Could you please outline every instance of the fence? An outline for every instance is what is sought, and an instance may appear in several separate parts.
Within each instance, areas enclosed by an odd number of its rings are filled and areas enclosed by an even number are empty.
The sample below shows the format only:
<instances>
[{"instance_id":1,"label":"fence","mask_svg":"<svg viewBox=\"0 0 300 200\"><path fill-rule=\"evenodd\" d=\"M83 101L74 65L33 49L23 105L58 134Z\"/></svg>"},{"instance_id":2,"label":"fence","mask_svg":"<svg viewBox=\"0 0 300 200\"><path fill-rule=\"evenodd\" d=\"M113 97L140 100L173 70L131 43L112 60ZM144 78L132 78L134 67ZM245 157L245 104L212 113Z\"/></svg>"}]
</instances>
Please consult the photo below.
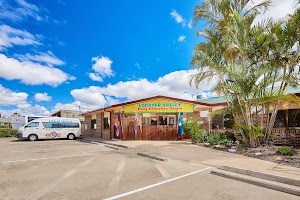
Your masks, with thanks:
<instances>
[{"instance_id":1,"label":"fence","mask_svg":"<svg viewBox=\"0 0 300 200\"><path fill-rule=\"evenodd\" d=\"M125 140L173 140L184 139L188 139L189 137L184 134L183 137L180 138L177 133L177 126L173 125L151 125L137 126L137 132L135 137L134 131L134 127L129 125L124 127L123 126L123 131L120 135L119 137L115 137L115 138L119 138Z\"/></svg>"}]
</instances>

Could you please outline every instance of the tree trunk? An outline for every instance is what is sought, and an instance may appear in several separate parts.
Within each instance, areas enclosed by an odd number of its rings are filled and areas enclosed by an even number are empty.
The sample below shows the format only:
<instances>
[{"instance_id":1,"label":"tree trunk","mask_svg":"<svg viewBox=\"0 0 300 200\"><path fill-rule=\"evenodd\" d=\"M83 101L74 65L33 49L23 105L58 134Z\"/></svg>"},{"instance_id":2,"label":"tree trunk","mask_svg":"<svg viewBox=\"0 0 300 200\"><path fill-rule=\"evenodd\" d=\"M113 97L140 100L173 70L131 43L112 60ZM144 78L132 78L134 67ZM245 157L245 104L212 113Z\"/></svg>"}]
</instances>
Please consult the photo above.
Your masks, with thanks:
<instances>
[{"instance_id":1,"label":"tree trunk","mask_svg":"<svg viewBox=\"0 0 300 200\"><path fill-rule=\"evenodd\" d=\"M273 110L268 126L266 132L264 140L265 143L268 143L270 135L271 135L272 131L276 118L278 110L280 104L280 100L278 100Z\"/></svg>"}]
</instances>

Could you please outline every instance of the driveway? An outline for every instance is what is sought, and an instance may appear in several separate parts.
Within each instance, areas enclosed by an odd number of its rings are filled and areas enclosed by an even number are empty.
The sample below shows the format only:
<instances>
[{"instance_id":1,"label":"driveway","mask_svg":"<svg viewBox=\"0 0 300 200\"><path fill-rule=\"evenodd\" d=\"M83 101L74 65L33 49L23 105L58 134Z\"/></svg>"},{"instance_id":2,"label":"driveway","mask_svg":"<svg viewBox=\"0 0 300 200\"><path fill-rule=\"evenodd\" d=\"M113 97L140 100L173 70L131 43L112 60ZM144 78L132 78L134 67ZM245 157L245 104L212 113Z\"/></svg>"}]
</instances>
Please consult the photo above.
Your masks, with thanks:
<instances>
[{"instance_id":1,"label":"driveway","mask_svg":"<svg viewBox=\"0 0 300 200\"><path fill-rule=\"evenodd\" d=\"M298 199L298 197L291 195L220 177L209 174L212 167L201 163L209 158L209 153L205 152L200 160L195 159L191 155L196 152L198 147L180 144L180 148L175 144L159 146L159 145L141 144L140 148L152 149L152 153L158 153L168 156L168 162L162 162L142 157L136 155L138 148L128 150L124 149L116 150L108 148L103 144L97 144L82 142L78 140L74 141L64 140L48 140L32 142L26 141L17 141L10 138L0 139L0 193L1 199L121 199L242 199ZM226 159L217 152L211 155L213 159ZM186 154L185 159L176 158L176 155ZM200 153L207 149L202 149Z\"/></svg>"}]
</instances>

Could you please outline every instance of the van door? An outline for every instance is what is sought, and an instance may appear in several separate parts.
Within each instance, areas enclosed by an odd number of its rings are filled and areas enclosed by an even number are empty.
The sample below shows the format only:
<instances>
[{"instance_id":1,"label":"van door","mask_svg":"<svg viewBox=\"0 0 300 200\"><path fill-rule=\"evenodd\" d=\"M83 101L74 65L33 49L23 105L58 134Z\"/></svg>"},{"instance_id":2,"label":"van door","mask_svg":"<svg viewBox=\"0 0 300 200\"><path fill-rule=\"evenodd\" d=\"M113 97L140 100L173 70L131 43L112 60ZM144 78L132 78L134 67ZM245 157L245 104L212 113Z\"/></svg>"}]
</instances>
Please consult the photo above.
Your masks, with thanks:
<instances>
[{"instance_id":1,"label":"van door","mask_svg":"<svg viewBox=\"0 0 300 200\"><path fill-rule=\"evenodd\" d=\"M31 134L35 134L39 137L37 138L41 138L41 135L39 133L39 124L41 123L37 122L32 122L28 124L24 127L24 132L23 137L27 137Z\"/></svg>"}]
</instances>

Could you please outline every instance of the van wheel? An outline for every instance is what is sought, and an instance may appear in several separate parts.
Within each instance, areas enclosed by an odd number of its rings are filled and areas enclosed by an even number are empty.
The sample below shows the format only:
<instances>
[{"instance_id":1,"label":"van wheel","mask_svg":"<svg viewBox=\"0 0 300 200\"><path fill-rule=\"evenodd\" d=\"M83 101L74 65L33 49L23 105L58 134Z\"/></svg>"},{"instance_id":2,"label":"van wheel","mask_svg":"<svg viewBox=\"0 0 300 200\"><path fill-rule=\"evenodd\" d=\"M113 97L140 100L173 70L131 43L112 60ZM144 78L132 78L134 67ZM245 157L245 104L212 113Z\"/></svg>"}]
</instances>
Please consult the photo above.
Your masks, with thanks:
<instances>
[{"instance_id":1,"label":"van wheel","mask_svg":"<svg viewBox=\"0 0 300 200\"><path fill-rule=\"evenodd\" d=\"M29 140L32 141L36 141L38 138L39 137L35 134L30 134L28 137Z\"/></svg>"},{"instance_id":2,"label":"van wheel","mask_svg":"<svg viewBox=\"0 0 300 200\"><path fill-rule=\"evenodd\" d=\"M70 140L74 140L75 139L75 135L73 133L69 133L71 134L68 134L67 138Z\"/></svg>"}]
</instances>

